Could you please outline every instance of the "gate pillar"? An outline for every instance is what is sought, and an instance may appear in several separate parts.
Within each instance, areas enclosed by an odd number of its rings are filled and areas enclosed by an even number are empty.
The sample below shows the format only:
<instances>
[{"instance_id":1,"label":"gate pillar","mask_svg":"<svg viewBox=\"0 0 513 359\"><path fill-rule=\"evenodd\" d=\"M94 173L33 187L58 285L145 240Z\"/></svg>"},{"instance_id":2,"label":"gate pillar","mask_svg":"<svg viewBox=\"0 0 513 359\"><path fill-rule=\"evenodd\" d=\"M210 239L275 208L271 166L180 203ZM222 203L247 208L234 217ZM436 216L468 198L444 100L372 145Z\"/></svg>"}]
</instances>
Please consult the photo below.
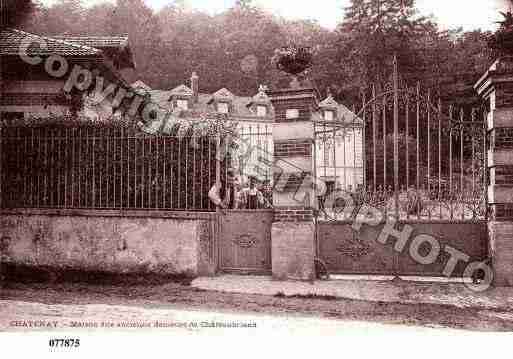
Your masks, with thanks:
<instances>
[{"instance_id":1,"label":"gate pillar","mask_svg":"<svg viewBox=\"0 0 513 359\"><path fill-rule=\"evenodd\" d=\"M275 110L275 122L273 126L274 156L273 176L274 180L273 201L275 212L272 228L272 274L275 279L315 280L314 260L315 256L315 232L313 207L314 139L314 128L312 120L312 115L318 105L317 92L313 88L303 87L297 84L291 88L270 92L269 96Z\"/></svg>"},{"instance_id":2,"label":"gate pillar","mask_svg":"<svg viewBox=\"0 0 513 359\"><path fill-rule=\"evenodd\" d=\"M488 200L490 212L488 226L489 230L490 248L492 263L495 272L494 281L495 286L513 286L513 57L504 57L497 60L480 80L476 83L475 88L481 97L485 100L489 110L487 119L488 139L488 157L489 177Z\"/></svg>"}]
</instances>

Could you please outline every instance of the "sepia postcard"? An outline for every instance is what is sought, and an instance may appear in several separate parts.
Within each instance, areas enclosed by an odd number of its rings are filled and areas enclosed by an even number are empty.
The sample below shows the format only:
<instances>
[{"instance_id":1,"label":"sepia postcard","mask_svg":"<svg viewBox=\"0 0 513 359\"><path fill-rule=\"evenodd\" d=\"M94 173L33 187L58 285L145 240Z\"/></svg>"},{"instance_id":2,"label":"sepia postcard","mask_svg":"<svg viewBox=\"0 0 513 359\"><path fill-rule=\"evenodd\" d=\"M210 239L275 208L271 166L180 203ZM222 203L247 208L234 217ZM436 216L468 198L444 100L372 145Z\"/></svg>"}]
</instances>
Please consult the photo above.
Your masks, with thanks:
<instances>
[{"instance_id":1,"label":"sepia postcard","mask_svg":"<svg viewBox=\"0 0 513 359\"><path fill-rule=\"evenodd\" d=\"M480 357L505 352L513 329L513 0L503 0L0 0L0 353L21 355L136 356L307 356Z\"/></svg>"}]
</instances>

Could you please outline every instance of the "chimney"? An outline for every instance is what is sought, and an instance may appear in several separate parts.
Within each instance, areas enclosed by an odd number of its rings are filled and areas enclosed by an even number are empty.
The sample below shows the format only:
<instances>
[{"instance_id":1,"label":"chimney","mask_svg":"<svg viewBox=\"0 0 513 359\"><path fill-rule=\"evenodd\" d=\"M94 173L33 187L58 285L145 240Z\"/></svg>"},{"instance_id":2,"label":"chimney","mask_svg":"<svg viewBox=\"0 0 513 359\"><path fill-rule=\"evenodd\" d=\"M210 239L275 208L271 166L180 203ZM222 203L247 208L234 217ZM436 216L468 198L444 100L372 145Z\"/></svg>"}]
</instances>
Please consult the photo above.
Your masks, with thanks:
<instances>
[{"instance_id":1,"label":"chimney","mask_svg":"<svg viewBox=\"0 0 513 359\"><path fill-rule=\"evenodd\" d=\"M194 73L193 71L191 78L191 87L193 94L193 103L197 103L198 102L199 90L199 78L195 71Z\"/></svg>"}]
</instances>

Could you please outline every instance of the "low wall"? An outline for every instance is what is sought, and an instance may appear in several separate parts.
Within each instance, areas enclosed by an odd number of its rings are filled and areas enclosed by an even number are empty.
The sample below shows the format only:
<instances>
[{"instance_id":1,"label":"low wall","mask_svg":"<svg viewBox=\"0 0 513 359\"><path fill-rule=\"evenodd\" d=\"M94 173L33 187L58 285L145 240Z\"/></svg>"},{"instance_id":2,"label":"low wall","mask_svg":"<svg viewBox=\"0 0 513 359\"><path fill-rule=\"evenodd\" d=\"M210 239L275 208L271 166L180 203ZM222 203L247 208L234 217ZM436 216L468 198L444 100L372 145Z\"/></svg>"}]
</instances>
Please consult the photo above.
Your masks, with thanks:
<instances>
[{"instance_id":1,"label":"low wall","mask_svg":"<svg viewBox=\"0 0 513 359\"><path fill-rule=\"evenodd\" d=\"M215 272L214 249L215 213L174 212L94 211L32 210L11 210L0 212L0 249L3 256L3 262L8 265L63 270L101 272L120 274L151 274L194 277L200 275L210 275Z\"/></svg>"}]
</instances>

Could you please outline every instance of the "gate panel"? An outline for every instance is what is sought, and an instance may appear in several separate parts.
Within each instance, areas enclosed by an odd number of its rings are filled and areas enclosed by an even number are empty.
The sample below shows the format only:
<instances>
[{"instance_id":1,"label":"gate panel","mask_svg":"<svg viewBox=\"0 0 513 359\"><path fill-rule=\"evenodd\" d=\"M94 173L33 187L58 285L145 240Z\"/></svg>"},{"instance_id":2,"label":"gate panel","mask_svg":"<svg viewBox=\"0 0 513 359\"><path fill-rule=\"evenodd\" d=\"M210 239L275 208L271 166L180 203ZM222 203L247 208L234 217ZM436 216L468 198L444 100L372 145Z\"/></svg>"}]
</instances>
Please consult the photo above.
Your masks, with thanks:
<instances>
[{"instance_id":1,"label":"gate panel","mask_svg":"<svg viewBox=\"0 0 513 359\"><path fill-rule=\"evenodd\" d=\"M451 256L445 249L447 245L469 256L470 258L468 263L458 262L452 276L454 277L463 275L467 264L472 262L485 260L488 255L488 232L486 222L437 223L433 222L431 223L411 223L413 230L411 238L414 238L419 235L430 235L438 241L441 249L438 258L435 263L428 265L419 264L414 261L409 252L411 241L407 245L404 252L399 258L397 272L404 275L442 276L444 269ZM430 245L426 243L419 248L420 255L424 256L428 255L431 250Z\"/></svg>"},{"instance_id":2,"label":"gate panel","mask_svg":"<svg viewBox=\"0 0 513 359\"><path fill-rule=\"evenodd\" d=\"M389 274L394 273L395 269L396 255L392 246L384 246L376 241L380 232L378 227L364 226L359 234L352 230L351 223L347 222L329 222L319 224L319 256L327 265L330 272L336 274Z\"/></svg>"},{"instance_id":3,"label":"gate panel","mask_svg":"<svg viewBox=\"0 0 513 359\"><path fill-rule=\"evenodd\" d=\"M364 226L359 233L353 231L350 222L328 222L319 224L319 256L327 265L330 272L336 274L350 274L420 276L443 276L443 271L450 257L445 248L449 246L470 256L469 262L482 261L488 257L488 236L486 222L437 223L417 222L404 222L396 224L396 229L401 230L406 223L414 229L401 254L394 251L395 237L389 237L387 243L383 244L377 241L384 225L374 226ZM426 265L415 262L410 254L411 241L421 234L433 236L440 244L440 254L433 264ZM460 261L451 276L462 276L467 265ZM426 256L430 250L429 244L422 244L419 249L420 256Z\"/></svg>"},{"instance_id":4,"label":"gate panel","mask_svg":"<svg viewBox=\"0 0 513 359\"><path fill-rule=\"evenodd\" d=\"M228 211L226 215L220 215L220 230L219 243L220 269L225 272L256 274L269 274L271 271L271 230L274 217L274 212L271 210L238 210L236 211Z\"/></svg>"}]
</instances>

